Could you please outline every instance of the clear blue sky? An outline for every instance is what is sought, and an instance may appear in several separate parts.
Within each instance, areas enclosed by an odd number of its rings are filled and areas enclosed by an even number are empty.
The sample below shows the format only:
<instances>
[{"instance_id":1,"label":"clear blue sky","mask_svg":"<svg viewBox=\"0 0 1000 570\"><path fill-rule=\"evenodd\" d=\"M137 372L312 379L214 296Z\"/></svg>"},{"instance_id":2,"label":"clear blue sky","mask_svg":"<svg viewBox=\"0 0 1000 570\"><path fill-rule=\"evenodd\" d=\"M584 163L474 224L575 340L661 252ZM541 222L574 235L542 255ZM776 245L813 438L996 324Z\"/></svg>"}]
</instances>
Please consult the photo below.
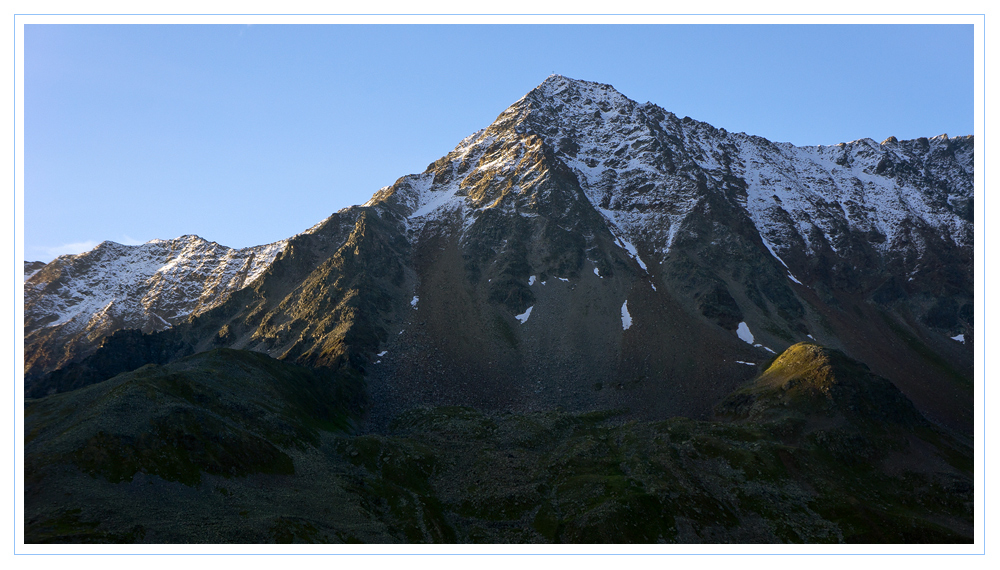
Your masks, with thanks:
<instances>
[{"instance_id":1,"label":"clear blue sky","mask_svg":"<svg viewBox=\"0 0 1000 570\"><path fill-rule=\"evenodd\" d=\"M378 188L423 169L554 72L575 78L613 84L625 96L728 129L801 145L830 144L867 137L878 139L973 134L973 26L858 25L438 26L395 25L321 26L27 25L25 31L25 259L47 261L61 253L79 253L106 239L128 244L192 233L234 248L268 243L300 232L341 208L366 201Z\"/></svg>"}]
</instances>

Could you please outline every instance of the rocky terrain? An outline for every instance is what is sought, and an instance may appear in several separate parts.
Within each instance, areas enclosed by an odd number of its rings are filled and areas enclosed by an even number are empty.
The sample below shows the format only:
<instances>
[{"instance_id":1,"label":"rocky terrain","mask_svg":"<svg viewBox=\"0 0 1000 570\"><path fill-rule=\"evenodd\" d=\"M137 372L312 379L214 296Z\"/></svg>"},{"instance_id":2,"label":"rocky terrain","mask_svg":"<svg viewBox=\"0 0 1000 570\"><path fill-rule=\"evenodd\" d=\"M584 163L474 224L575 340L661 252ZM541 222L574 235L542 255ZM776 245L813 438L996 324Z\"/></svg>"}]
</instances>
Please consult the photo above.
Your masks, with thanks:
<instances>
[{"instance_id":1,"label":"rocky terrain","mask_svg":"<svg viewBox=\"0 0 1000 570\"><path fill-rule=\"evenodd\" d=\"M94 352L106 336L123 329L132 329L147 333L164 330L222 303L234 292L254 282L286 245L284 241L237 251L192 235L170 240L155 240L139 246L127 246L108 241L83 254L62 256L47 264L26 262L24 291L25 375L29 380L78 360Z\"/></svg>"},{"instance_id":2,"label":"rocky terrain","mask_svg":"<svg viewBox=\"0 0 1000 570\"><path fill-rule=\"evenodd\" d=\"M279 243L235 252L192 236L135 247L104 243L92 252L25 269L25 404L38 426L29 524L38 540L587 541L604 534L620 541L966 541L971 533L973 162L973 137L849 142L807 149L725 130L628 99L607 85L552 76L425 170L378 191L366 204L341 210L310 229ZM138 485L140 497L183 491L197 512L214 513L237 488L251 520L198 536L115 513L119 494ZM338 420L319 424L286 392L259 403L233 375L257 386L331 379L340 400L309 397L338 409ZM257 484L313 497L329 486L332 504L303 502L286 513L250 488ZM64 479L92 494L74 512L58 510L51 482ZM124 425L82 423L70 429L68 410L94 410L120 397L131 404L101 413ZM262 467L239 458L252 455L269 458ZM769 511L769 500L799 517ZM347 513L337 523L318 509ZM169 466L152 460L169 447ZM184 388L194 378L210 388Z\"/></svg>"}]
</instances>

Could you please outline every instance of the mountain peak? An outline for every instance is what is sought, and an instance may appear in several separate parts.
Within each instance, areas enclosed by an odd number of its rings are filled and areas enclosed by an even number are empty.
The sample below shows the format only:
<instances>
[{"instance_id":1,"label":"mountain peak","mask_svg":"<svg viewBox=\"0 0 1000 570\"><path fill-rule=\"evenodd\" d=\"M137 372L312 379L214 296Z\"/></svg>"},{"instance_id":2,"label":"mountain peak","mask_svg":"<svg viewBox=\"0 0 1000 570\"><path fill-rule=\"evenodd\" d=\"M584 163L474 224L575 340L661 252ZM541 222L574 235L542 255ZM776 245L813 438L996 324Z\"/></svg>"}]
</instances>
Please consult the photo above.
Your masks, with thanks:
<instances>
[{"instance_id":1,"label":"mountain peak","mask_svg":"<svg viewBox=\"0 0 1000 570\"><path fill-rule=\"evenodd\" d=\"M26 360L26 373L42 371L64 365L75 354L87 354L97 349L103 337L120 328L137 329L147 332L163 330L219 305L232 293L253 283L286 247L288 240L242 249L231 249L191 233L170 240L154 239L139 245L127 245L107 240L83 254L62 256L48 265L25 267L25 343L35 347L32 358Z\"/></svg>"},{"instance_id":2,"label":"mountain peak","mask_svg":"<svg viewBox=\"0 0 1000 570\"><path fill-rule=\"evenodd\" d=\"M615 89L612 85L571 78L556 73L548 77L534 89L525 96L537 99L554 100L566 103L581 102L604 102L617 106L624 103L634 103Z\"/></svg>"}]
</instances>

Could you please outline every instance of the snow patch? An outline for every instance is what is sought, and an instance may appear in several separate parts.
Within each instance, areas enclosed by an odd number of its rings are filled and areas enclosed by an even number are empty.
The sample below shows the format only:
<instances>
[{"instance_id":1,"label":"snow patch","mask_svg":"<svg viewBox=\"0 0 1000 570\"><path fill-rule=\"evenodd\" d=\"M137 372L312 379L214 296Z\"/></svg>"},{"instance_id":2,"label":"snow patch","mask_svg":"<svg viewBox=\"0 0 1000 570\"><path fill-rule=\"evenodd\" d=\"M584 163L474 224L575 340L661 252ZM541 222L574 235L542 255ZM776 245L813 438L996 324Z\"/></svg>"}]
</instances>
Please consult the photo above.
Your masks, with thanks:
<instances>
[{"instance_id":1,"label":"snow patch","mask_svg":"<svg viewBox=\"0 0 1000 570\"><path fill-rule=\"evenodd\" d=\"M516 320L517 318L523 325L527 321L531 313L534 306L530 306L524 313L515 316Z\"/></svg>"},{"instance_id":2,"label":"snow patch","mask_svg":"<svg viewBox=\"0 0 1000 570\"><path fill-rule=\"evenodd\" d=\"M411 178L411 186L415 192L419 206L409 216L410 219L422 217L449 203L455 196L459 188L459 184L451 184L439 190L432 190L433 173L428 173L424 175L416 175Z\"/></svg>"},{"instance_id":3,"label":"snow patch","mask_svg":"<svg viewBox=\"0 0 1000 570\"><path fill-rule=\"evenodd\" d=\"M531 276L530 276L528 281L528 285L531 286L535 283L536 279L536 277L537 276L533 275Z\"/></svg>"},{"instance_id":4,"label":"snow patch","mask_svg":"<svg viewBox=\"0 0 1000 570\"><path fill-rule=\"evenodd\" d=\"M598 268L596 267L594 267L594 274L600 278L603 278L603 276L601 276Z\"/></svg>"},{"instance_id":5,"label":"snow patch","mask_svg":"<svg viewBox=\"0 0 1000 570\"><path fill-rule=\"evenodd\" d=\"M794 282L800 285L801 285L805 286L789 272L788 273L788 277Z\"/></svg>"},{"instance_id":6,"label":"snow patch","mask_svg":"<svg viewBox=\"0 0 1000 570\"><path fill-rule=\"evenodd\" d=\"M376 355L379 357L385 356L386 355L388 351L383 351L379 353Z\"/></svg>"},{"instance_id":7,"label":"snow patch","mask_svg":"<svg viewBox=\"0 0 1000 570\"><path fill-rule=\"evenodd\" d=\"M557 277L558 280L565 282L569 282L569 279L567 278Z\"/></svg>"},{"instance_id":8,"label":"snow patch","mask_svg":"<svg viewBox=\"0 0 1000 570\"><path fill-rule=\"evenodd\" d=\"M632 323L632 319L629 312L627 308L627 299L623 304L621 308L621 315L623 330L627 330L631 327Z\"/></svg>"},{"instance_id":9,"label":"snow patch","mask_svg":"<svg viewBox=\"0 0 1000 570\"><path fill-rule=\"evenodd\" d=\"M736 363L741 364L755 366L756 364L751 362L739 361L735 361Z\"/></svg>"},{"instance_id":10,"label":"snow patch","mask_svg":"<svg viewBox=\"0 0 1000 570\"><path fill-rule=\"evenodd\" d=\"M410 303L412 307L416 310L419 299L419 297L414 295Z\"/></svg>"},{"instance_id":11,"label":"snow patch","mask_svg":"<svg viewBox=\"0 0 1000 570\"><path fill-rule=\"evenodd\" d=\"M754 337L745 322L740 322L738 326L737 333L738 337L745 342L752 345L754 344Z\"/></svg>"},{"instance_id":12,"label":"snow patch","mask_svg":"<svg viewBox=\"0 0 1000 570\"><path fill-rule=\"evenodd\" d=\"M950 338L963 344L965 343L964 334L960 334L958 335Z\"/></svg>"}]
</instances>

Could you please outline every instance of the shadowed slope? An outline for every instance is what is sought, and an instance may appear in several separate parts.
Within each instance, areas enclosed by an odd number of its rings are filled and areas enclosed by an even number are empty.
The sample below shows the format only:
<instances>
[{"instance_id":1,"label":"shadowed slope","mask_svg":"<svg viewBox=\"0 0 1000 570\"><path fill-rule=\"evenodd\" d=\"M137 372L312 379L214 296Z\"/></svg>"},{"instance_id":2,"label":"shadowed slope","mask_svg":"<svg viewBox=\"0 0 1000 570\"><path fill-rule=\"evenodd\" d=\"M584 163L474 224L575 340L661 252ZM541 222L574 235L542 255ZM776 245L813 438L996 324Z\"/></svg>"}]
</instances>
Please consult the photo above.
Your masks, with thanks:
<instances>
[{"instance_id":1,"label":"shadowed slope","mask_svg":"<svg viewBox=\"0 0 1000 570\"><path fill-rule=\"evenodd\" d=\"M972 542L972 449L924 422L892 386L840 354L814 345L789 348L766 373L727 399L719 409L738 421L625 421L619 411L579 413L555 411L507 414L456 407L414 408L399 415L383 434L352 434L349 430L358 411L359 378L315 372L245 351L215 350L159 367L148 366L92 386L26 402L26 541L31 542L412 542L624 543L807 542L933 543Z\"/></svg>"}]
</instances>

